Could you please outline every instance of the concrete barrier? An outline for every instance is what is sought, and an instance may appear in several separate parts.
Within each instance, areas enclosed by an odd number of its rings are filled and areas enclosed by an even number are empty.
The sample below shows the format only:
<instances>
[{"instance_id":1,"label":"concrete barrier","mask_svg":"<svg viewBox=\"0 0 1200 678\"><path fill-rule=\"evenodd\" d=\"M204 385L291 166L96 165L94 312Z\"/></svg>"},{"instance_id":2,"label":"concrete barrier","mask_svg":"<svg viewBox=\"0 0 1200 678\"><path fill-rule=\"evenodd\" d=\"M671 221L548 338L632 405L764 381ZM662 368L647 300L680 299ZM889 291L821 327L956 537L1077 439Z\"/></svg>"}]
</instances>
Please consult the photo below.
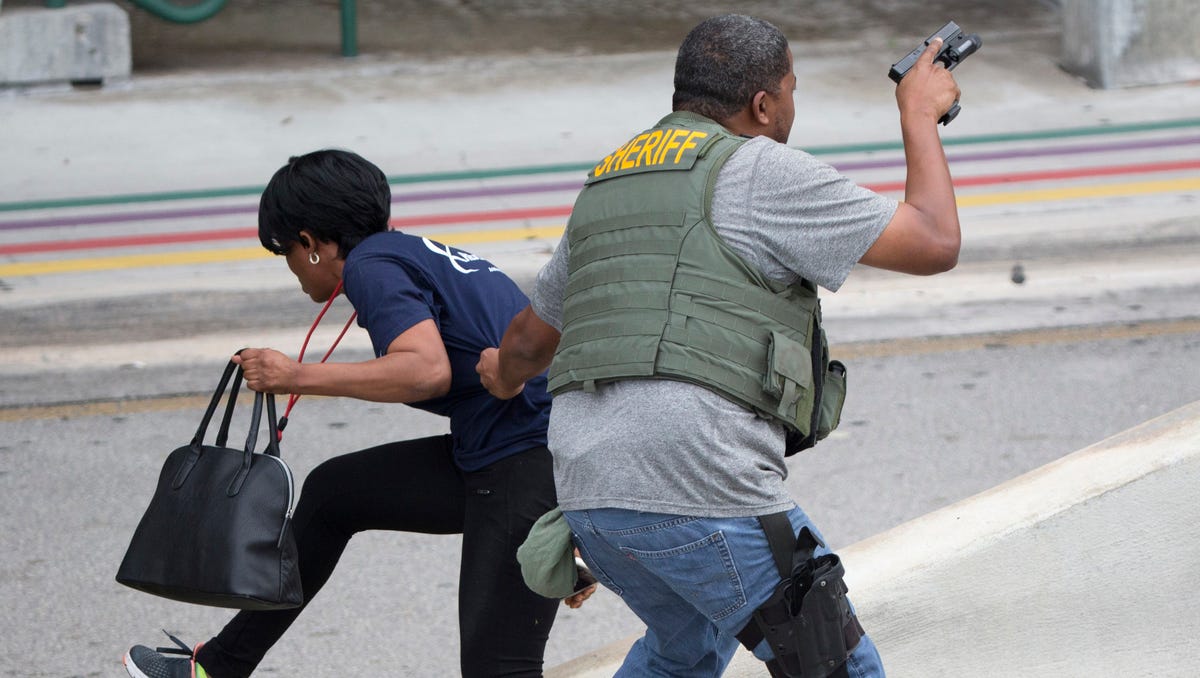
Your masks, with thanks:
<instances>
[{"instance_id":1,"label":"concrete barrier","mask_svg":"<svg viewBox=\"0 0 1200 678\"><path fill-rule=\"evenodd\" d=\"M1082 77L1091 87L1110 88L1162 84L1200 79L1200 15L1193 0L1063 0L1061 9L1063 23L1061 64L1066 71Z\"/></svg>"},{"instance_id":2,"label":"concrete barrier","mask_svg":"<svg viewBox=\"0 0 1200 678\"><path fill-rule=\"evenodd\" d=\"M90 3L55 9L37 8L19 8L4 10L0 17L0 87L82 82L101 83L129 78L131 71L130 30L128 16L124 10L112 3Z\"/></svg>"},{"instance_id":3,"label":"concrete barrier","mask_svg":"<svg viewBox=\"0 0 1200 678\"><path fill-rule=\"evenodd\" d=\"M1200 483L1200 400L984 492L841 550L852 597L893 678L1072 676L1191 676L1200 661L1200 645L1193 640L1200 618L1194 590L1200 573L1200 505L1193 496ZM632 638L547 671L548 678L595 678L614 675ZM725 676L736 678L768 676L763 666L740 651Z\"/></svg>"}]
</instances>

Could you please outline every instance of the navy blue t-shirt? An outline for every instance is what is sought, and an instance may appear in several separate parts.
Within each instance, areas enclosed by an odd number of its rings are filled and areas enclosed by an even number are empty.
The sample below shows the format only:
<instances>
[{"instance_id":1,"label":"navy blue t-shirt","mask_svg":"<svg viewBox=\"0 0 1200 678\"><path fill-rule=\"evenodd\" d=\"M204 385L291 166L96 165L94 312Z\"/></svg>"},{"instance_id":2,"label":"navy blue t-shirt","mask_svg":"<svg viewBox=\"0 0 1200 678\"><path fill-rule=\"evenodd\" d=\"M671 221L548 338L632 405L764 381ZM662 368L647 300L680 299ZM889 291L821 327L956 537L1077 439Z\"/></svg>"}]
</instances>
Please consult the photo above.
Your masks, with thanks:
<instances>
[{"instance_id":1,"label":"navy blue t-shirt","mask_svg":"<svg viewBox=\"0 0 1200 678\"><path fill-rule=\"evenodd\" d=\"M508 401L493 398L483 387L475 370L481 350L498 345L512 318L528 304L528 300L512 280L488 262L464 251L394 230L369 236L350 252L343 269L344 292L358 314L358 324L368 330L376 356L383 356L396 337L423 320L434 319L445 346L452 371L451 388L445 396L410 404L419 409L449 417L455 463L464 470L472 472L512 454L545 444L550 407L545 373L529 381L520 395Z\"/></svg>"}]
</instances>

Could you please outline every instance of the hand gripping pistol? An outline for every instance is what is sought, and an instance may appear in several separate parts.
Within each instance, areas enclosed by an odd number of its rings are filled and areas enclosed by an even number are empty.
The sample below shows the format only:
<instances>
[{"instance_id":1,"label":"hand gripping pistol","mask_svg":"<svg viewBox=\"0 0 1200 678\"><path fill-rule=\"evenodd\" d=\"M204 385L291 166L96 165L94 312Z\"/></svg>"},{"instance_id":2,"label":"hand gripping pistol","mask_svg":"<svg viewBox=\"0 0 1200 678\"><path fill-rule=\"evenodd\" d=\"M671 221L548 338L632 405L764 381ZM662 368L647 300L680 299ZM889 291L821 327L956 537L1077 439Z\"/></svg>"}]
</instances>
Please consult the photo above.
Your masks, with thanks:
<instances>
[{"instance_id":1,"label":"hand gripping pistol","mask_svg":"<svg viewBox=\"0 0 1200 678\"><path fill-rule=\"evenodd\" d=\"M934 60L943 64L947 70L953 70L959 63L978 50L982 43L978 34L964 34L956 23L950 21L932 35L920 46L916 48L898 62L892 65L888 75L894 82L899 83L917 61L928 45L936 38L943 38L942 46ZM949 111L939 119L939 123L946 126L960 113L960 107L956 101Z\"/></svg>"}]
</instances>

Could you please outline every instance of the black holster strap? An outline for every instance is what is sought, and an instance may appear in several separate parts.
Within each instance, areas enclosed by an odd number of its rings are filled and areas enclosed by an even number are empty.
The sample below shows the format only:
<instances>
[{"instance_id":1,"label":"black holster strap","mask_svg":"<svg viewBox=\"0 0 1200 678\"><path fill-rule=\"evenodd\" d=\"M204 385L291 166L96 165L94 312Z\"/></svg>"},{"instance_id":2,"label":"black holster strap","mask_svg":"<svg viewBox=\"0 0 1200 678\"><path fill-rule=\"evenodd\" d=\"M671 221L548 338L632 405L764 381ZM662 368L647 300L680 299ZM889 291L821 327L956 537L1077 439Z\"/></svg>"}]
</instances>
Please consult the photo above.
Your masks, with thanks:
<instances>
[{"instance_id":1,"label":"black holster strap","mask_svg":"<svg viewBox=\"0 0 1200 678\"><path fill-rule=\"evenodd\" d=\"M785 580L790 577L793 565L793 554L797 546L797 539L791 528L786 512L766 515L757 517L759 522L766 535L776 566L781 578ZM811 558L812 550L810 549L806 557Z\"/></svg>"},{"instance_id":2,"label":"black holster strap","mask_svg":"<svg viewBox=\"0 0 1200 678\"><path fill-rule=\"evenodd\" d=\"M795 537L785 512L759 517L781 575L781 582L769 600L756 610L745 626L735 637L751 652L766 638L777 658L767 664L772 676L796 678L838 678L845 675L845 659L856 646L864 633L845 596L846 588L842 577L843 569L837 555L827 554L814 559L815 548L824 544L806 527Z\"/></svg>"},{"instance_id":3,"label":"black holster strap","mask_svg":"<svg viewBox=\"0 0 1200 678\"><path fill-rule=\"evenodd\" d=\"M757 518L767 538L781 580L786 581L791 578L794 558L804 555L806 559L811 557L815 547L808 549L807 554L795 554L798 544L786 511L773 514L763 515ZM752 651L763 640L764 636L753 616L741 631L735 636L743 646ZM811 532L805 529L804 534L811 536Z\"/></svg>"}]
</instances>

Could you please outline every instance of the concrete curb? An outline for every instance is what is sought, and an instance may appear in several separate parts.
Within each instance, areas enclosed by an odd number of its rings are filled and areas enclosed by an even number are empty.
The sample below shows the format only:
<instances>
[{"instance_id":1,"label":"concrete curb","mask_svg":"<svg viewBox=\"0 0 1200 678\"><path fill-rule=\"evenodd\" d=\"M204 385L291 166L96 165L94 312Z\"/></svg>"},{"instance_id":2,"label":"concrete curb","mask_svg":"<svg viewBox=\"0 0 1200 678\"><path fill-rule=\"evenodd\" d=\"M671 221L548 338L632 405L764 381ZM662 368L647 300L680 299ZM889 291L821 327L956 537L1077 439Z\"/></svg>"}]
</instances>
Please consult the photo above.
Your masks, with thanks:
<instances>
[{"instance_id":1,"label":"concrete curb","mask_svg":"<svg viewBox=\"0 0 1200 678\"><path fill-rule=\"evenodd\" d=\"M1200 400L1072 454L980 494L843 549L851 595L893 678L949 676L1018 676L1175 675L1200 660L1200 648L1186 639L1200 623L1200 611L1181 592L1193 589L1200 572L1200 540L1195 538L1200 508L1190 497L1200 478ZM589 678L614 675L633 637L551 669L547 678ZM725 675L735 678L766 676L765 668L740 651Z\"/></svg>"},{"instance_id":2,"label":"concrete curb","mask_svg":"<svg viewBox=\"0 0 1200 678\"><path fill-rule=\"evenodd\" d=\"M90 3L54 9L32 8L9 10L0 17L0 88L8 86L42 85L56 83L92 83L127 80L131 73L131 41L128 15L122 8L110 3Z\"/></svg>"}]
</instances>

